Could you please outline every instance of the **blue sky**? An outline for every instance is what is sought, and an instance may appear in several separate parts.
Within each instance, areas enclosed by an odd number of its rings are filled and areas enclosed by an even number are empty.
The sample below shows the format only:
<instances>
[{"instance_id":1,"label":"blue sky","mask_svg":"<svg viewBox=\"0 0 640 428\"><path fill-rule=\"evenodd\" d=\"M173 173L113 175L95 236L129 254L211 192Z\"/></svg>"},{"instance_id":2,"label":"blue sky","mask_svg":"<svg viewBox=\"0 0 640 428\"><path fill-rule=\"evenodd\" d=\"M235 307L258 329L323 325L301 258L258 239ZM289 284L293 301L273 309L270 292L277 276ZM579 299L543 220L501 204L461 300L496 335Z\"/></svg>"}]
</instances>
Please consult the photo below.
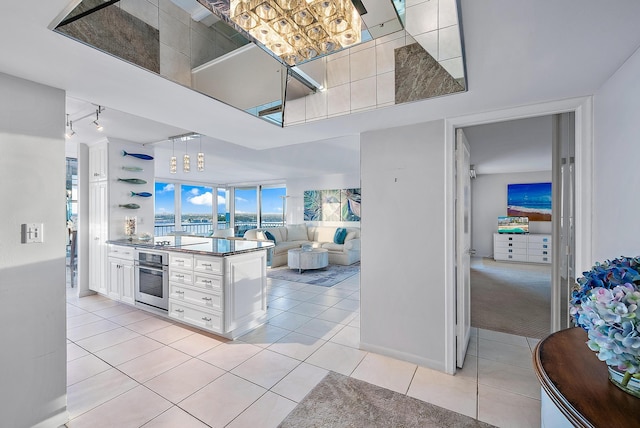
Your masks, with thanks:
<instances>
[{"instance_id":1,"label":"blue sky","mask_svg":"<svg viewBox=\"0 0 640 428\"><path fill-rule=\"evenodd\" d=\"M185 214L210 214L213 201L212 189L210 187L186 185L182 184L182 212ZM156 182L155 187L155 201L157 213L174 213L174 198L175 192L174 185L165 183ZM263 213L282 213L282 200L281 195L285 195L287 189L283 188L266 188L262 190L263 196ZM249 190L236 189L236 212L256 212L256 190L253 188ZM223 213L227 211L224 191L220 191L217 198L218 208L218 212Z\"/></svg>"}]
</instances>

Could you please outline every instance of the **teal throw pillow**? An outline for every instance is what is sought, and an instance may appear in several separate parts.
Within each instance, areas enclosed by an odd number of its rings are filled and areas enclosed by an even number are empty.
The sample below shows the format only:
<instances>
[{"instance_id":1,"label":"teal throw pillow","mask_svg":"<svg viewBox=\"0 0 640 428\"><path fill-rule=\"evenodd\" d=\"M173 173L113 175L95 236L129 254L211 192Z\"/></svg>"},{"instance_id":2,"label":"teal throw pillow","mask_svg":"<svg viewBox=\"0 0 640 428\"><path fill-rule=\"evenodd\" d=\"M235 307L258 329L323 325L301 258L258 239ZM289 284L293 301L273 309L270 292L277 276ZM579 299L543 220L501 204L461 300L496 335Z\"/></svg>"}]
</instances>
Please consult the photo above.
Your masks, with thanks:
<instances>
[{"instance_id":1,"label":"teal throw pillow","mask_svg":"<svg viewBox=\"0 0 640 428\"><path fill-rule=\"evenodd\" d=\"M339 244L344 244L345 239L347 234L347 232L346 228L337 228L334 237L334 243Z\"/></svg>"},{"instance_id":2,"label":"teal throw pillow","mask_svg":"<svg viewBox=\"0 0 640 428\"><path fill-rule=\"evenodd\" d=\"M274 245L275 244L277 243L275 238L273 234L272 234L268 231L265 230L264 233L266 238L269 240L273 241Z\"/></svg>"}]
</instances>

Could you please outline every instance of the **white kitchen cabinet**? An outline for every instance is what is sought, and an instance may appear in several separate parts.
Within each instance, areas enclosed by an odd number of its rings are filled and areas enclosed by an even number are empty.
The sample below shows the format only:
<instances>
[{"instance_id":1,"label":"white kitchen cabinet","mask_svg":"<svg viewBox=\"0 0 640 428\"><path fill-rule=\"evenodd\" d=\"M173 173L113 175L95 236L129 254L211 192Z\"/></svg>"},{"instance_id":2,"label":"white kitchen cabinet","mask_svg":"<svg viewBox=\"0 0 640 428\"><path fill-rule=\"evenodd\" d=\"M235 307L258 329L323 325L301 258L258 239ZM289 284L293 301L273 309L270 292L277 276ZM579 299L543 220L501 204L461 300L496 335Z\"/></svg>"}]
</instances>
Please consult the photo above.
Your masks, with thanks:
<instances>
[{"instance_id":1,"label":"white kitchen cabinet","mask_svg":"<svg viewBox=\"0 0 640 428\"><path fill-rule=\"evenodd\" d=\"M258 251L225 257L217 256L193 255L169 252L169 316L180 321L233 339L266 322L266 251Z\"/></svg>"},{"instance_id":2,"label":"white kitchen cabinet","mask_svg":"<svg viewBox=\"0 0 640 428\"><path fill-rule=\"evenodd\" d=\"M89 181L91 182L107 180L108 176L108 144L104 142L91 146L89 149Z\"/></svg>"},{"instance_id":3,"label":"white kitchen cabinet","mask_svg":"<svg viewBox=\"0 0 640 428\"><path fill-rule=\"evenodd\" d=\"M257 326L255 322L262 314L266 314L267 307L266 302L266 251L237 255L225 258L225 289L224 293L225 301L225 327L228 332L246 328L251 329Z\"/></svg>"},{"instance_id":4,"label":"white kitchen cabinet","mask_svg":"<svg viewBox=\"0 0 640 428\"><path fill-rule=\"evenodd\" d=\"M118 300L130 304L135 304L134 291L134 285L135 281L134 272L134 249L130 247L119 246L115 245L109 245L108 272L108 297L114 300Z\"/></svg>"},{"instance_id":5,"label":"white kitchen cabinet","mask_svg":"<svg viewBox=\"0 0 640 428\"><path fill-rule=\"evenodd\" d=\"M108 239L108 187L106 181L89 183L89 246L88 250L89 254L89 289L104 294L108 294L107 285L107 246L106 242Z\"/></svg>"},{"instance_id":6,"label":"white kitchen cabinet","mask_svg":"<svg viewBox=\"0 0 640 428\"><path fill-rule=\"evenodd\" d=\"M512 261L534 263L551 263L551 235L545 234L524 234L520 235L514 234L504 234L494 233L494 260L499 261Z\"/></svg>"}]
</instances>

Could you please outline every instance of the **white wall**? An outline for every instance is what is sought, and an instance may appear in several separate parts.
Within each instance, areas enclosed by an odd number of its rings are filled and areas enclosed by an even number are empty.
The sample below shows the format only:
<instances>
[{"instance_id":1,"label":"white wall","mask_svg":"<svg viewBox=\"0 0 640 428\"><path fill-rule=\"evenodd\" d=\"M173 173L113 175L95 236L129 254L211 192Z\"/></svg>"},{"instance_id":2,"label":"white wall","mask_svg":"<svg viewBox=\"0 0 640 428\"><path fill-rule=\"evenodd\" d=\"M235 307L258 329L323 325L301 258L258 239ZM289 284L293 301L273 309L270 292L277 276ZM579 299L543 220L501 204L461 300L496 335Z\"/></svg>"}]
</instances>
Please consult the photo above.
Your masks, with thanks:
<instances>
[{"instance_id":1,"label":"white wall","mask_svg":"<svg viewBox=\"0 0 640 428\"><path fill-rule=\"evenodd\" d=\"M109 239L113 240L126 238L124 231L125 216L131 217L135 216L137 221L136 234L147 233L154 236L155 209L154 204L155 197L147 197L130 196L130 192L149 192L155 195L154 184L154 161L141 160L130 156L122 157L121 152L125 150L130 153L140 153L154 156L154 148L144 147L130 141L108 138L109 168ZM118 179L137 178L144 180L148 183L139 185L118 181ZM136 172L123 171L122 166L133 166L142 167L144 171ZM118 206L133 203L140 205L140 209L127 209ZM196 168L194 156L192 160L192 168Z\"/></svg>"},{"instance_id":2,"label":"white wall","mask_svg":"<svg viewBox=\"0 0 640 428\"><path fill-rule=\"evenodd\" d=\"M289 180L286 182L287 194L291 197L287 198L286 217L288 224L298 224L303 223L314 224L318 224L321 222L304 222L304 192L308 190L325 190L336 189L361 188L360 176L356 174L345 175L343 174L335 174L318 177L312 177ZM332 226L347 226L358 227L361 222L322 222L323 225Z\"/></svg>"},{"instance_id":3,"label":"white wall","mask_svg":"<svg viewBox=\"0 0 640 428\"><path fill-rule=\"evenodd\" d=\"M407 360L440 370L445 371L445 228L445 154L444 121L435 121L422 124L364 133L361 137L362 220L361 317L361 348Z\"/></svg>"},{"instance_id":4,"label":"white wall","mask_svg":"<svg viewBox=\"0 0 640 428\"><path fill-rule=\"evenodd\" d=\"M0 424L7 427L58 426L66 422L66 328L65 305L65 242L66 238L65 203L65 143L63 138L65 119L65 92L4 74L0 74L0 184L0 200L3 206L0 224L0 339L2 350L0 354ZM44 243L21 244L21 224L28 222L44 223Z\"/></svg>"},{"instance_id":5,"label":"white wall","mask_svg":"<svg viewBox=\"0 0 640 428\"><path fill-rule=\"evenodd\" d=\"M549 182L553 179L551 171L499 174L481 174L471 181L472 189L471 195L472 201L472 246L476 251L476 255L480 257L493 257L493 233L497 232L497 217L507 215L507 184ZM530 222L530 233L552 233L551 222Z\"/></svg>"},{"instance_id":6,"label":"white wall","mask_svg":"<svg viewBox=\"0 0 640 428\"><path fill-rule=\"evenodd\" d=\"M637 79L640 74L640 51L636 51L626 62L594 95L594 181L593 252L594 262L617 257L622 255L633 256L640 256L640 223L637 218L640 207L640 199L637 194L640 187L640 145L638 141L640 134L640 86Z\"/></svg>"}]
</instances>

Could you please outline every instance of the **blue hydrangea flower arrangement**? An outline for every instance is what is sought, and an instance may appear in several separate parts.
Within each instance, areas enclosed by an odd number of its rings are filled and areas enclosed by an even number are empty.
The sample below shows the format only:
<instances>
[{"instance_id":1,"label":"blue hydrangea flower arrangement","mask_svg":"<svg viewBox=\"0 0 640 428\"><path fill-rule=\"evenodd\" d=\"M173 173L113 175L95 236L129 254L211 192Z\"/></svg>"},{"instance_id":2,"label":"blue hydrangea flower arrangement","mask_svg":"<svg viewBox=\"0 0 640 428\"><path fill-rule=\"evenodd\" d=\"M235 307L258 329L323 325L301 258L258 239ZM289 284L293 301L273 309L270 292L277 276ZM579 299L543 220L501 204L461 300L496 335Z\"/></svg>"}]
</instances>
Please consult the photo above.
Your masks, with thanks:
<instances>
[{"instance_id":1,"label":"blue hydrangea flower arrangement","mask_svg":"<svg viewBox=\"0 0 640 428\"><path fill-rule=\"evenodd\" d=\"M616 259L595 264L590 271L584 272L584 276L578 279L571 296L570 313L575 323L587 331L589 339L587 343L590 349L596 352L599 359L624 374L623 384L626 385L632 376L636 378L640 378L640 293L638 285L640 284L640 257L621 257Z\"/></svg>"}]
</instances>

